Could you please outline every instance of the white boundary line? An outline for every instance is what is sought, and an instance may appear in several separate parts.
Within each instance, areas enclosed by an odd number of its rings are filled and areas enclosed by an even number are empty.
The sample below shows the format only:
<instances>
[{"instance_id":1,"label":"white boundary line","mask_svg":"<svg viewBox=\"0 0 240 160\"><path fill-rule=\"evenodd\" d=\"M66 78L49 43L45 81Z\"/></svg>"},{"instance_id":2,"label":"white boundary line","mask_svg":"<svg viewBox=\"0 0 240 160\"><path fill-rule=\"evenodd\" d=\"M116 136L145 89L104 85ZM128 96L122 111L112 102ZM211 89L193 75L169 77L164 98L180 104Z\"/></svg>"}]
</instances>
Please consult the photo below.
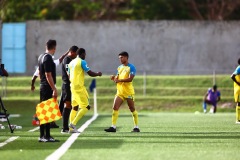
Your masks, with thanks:
<instances>
[{"instance_id":1,"label":"white boundary line","mask_svg":"<svg viewBox=\"0 0 240 160\"><path fill-rule=\"evenodd\" d=\"M39 129L41 127L37 126L39 127L35 127L35 128L28 131L29 132L33 132Z\"/></svg>"},{"instance_id":2,"label":"white boundary line","mask_svg":"<svg viewBox=\"0 0 240 160\"><path fill-rule=\"evenodd\" d=\"M11 137L5 141L1 143L0 142L0 147L2 147L7 144L17 139L18 138L20 137L18 136L15 136Z\"/></svg>"},{"instance_id":3,"label":"white boundary line","mask_svg":"<svg viewBox=\"0 0 240 160\"><path fill-rule=\"evenodd\" d=\"M46 160L57 160L62 156L65 154L65 153L71 146L77 138L81 133L82 132L95 120L97 119L98 115L99 114L94 114L91 119L90 119L83 124L78 130L80 133L75 133L70 136L65 143L64 143L54 152L45 159Z\"/></svg>"}]
</instances>

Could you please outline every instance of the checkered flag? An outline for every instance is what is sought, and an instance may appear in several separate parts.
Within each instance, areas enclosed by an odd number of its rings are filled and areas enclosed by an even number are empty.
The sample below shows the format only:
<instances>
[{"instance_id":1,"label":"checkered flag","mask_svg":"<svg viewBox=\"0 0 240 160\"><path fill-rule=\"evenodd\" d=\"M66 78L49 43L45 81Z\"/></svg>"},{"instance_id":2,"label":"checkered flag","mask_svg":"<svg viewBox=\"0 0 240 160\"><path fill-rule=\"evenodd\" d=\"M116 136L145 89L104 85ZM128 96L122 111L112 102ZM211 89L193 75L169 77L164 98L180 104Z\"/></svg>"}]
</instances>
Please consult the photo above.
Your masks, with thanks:
<instances>
[{"instance_id":1,"label":"checkered flag","mask_svg":"<svg viewBox=\"0 0 240 160\"><path fill-rule=\"evenodd\" d=\"M36 113L38 118L40 122L40 124L43 124L52 122L58 120L62 117L61 115L57 101L57 99L52 98L50 99L49 99L45 101L43 101L36 106Z\"/></svg>"}]
</instances>

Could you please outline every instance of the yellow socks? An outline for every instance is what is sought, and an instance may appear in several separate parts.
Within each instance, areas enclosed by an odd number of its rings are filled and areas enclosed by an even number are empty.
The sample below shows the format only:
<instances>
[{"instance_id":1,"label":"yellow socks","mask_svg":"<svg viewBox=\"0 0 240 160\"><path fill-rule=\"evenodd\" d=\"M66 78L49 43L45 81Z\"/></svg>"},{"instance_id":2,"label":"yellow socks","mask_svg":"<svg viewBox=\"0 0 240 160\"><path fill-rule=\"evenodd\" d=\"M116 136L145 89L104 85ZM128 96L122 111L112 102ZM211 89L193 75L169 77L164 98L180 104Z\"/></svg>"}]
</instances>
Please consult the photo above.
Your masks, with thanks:
<instances>
[{"instance_id":1,"label":"yellow socks","mask_svg":"<svg viewBox=\"0 0 240 160\"><path fill-rule=\"evenodd\" d=\"M240 121L240 106L237 105L236 108L236 121Z\"/></svg>"},{"instance_id":2,"label":"yellow socks","mask_svg":"<svg viewBox=\"0 0 240 160\"><path fill-rule=\"evenodd\" d=\"M133 111L132 114L134 125L136 128L138 125L138 113L135 109L134 113Z\"/></svg>"},{"instance_id":3,"label":"yellow socks","mask_svg":"<svg viewBox=\"0 0 240 160\"><path fill-rule=\"evenodd\" d=\"M118 119L119 111L115 110L113 110L112 115L112 125L116 127L117 119Z\"/></svg>"},{"instance_id":4,"label":"yellow socks","mask_svg":"<svg viewBox=\"0 0 240 160\"><path fill-rule=\"evenodd\" d=\"M71 123L74 125L76 125L79 120L88 112L88 109L86 108L81 108L79 112L77 114L73 121Z\"/></svg>"},{"instance_id":5,"label":"yellow socks","mask_svg":"<svg viewBox=\"0 0 240 160\"><path fill-rule=\"evenodd\" d=\"M70 119L69 120L71 124L72 122L76 116L77 112L76 110L72 109L70 113Z\"/></svg>"}]
</instances>

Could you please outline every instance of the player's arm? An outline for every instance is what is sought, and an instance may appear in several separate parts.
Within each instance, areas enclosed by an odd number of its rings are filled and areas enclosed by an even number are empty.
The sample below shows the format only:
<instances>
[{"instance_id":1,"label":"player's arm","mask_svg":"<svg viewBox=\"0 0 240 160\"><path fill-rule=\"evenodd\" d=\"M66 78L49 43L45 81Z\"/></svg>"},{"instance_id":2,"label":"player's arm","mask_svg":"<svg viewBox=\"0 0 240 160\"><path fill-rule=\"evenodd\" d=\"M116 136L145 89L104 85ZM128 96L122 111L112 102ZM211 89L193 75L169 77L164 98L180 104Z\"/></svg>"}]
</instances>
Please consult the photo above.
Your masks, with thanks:
<instances>
[{"instance_id":1,"label":"player's arm","mask_svg":"<svg viewBox=\"0 0 240 160\"><path fill-rule=\"evenodd\" d=\"M92 77L101 76L102 76L102 72L95 72L91 71L87 64L88 63L84 60L82 60L81 66L85 72L87 72L88 75Z\"/></svg>"},{"instance_id":2,"label":"player's arm","mask_svg":"<svg viewBox=\"0 0 240 160\"><path fill-rule=\"evenodd\" d=\"M220 101L221 99L221 97L219 95L217 101Z\"/></svg>"},{"instance_id":3,"label":"player's arm","mask_svg":"<svg viewBox=\"0 0 240 160\"><path fill-rule=\"evenodd\" d=\"M135 76L134 74L130 74L130 75L128 78L124 79L117 79L113 80L117 83L120 82L132 82Z\"/></svg>"},{"instance_id":4,"label":"player's arm","mask_svg":"<svg viewBox=\"0 0 240 160\"><path fill-rule=\"evenodd\" d=\"M92 77L101 76L102 76L102 73L100 72L94 72L90 70L86 73L90 76Z\"/></svg>"},{"instance_id":5,"label":"player's arm","mask_svg":"<svg viewBox=\"0 0 240 160\"><path fill-rule=\"evenodd\" d=\"M69 50L63 54L58 60L59 60L59 63L62 63L63 59L68 55L69 51Z\"/></svg>"},{"instance_id":6,"label":"player's arm","mask_svg":"<svg viewBox=\"0 0 240 160\"><path fill-rule=\"evenodd\" d=\"M132 65L131 67L130 65L130 70L129 77L125 79L118 79L118 78L114 80L116 83L121 82L132 82L135 76L136 72L136 68Z\"/></svg>"},{"instance_id":7,"label":"player's arm","mask_svg":"<svg viewBox=\"0 0 240 160\"><path fill-rule=\"evenodd\" d=\"M114 74L110 76L110 80L115 81L113 80L118 79L118 74L119 76L118 71L115 76Z\"/></svg>"},{"instance_id":8,"label":"player's arm","mask_svg":"<svg viewBox=\"0 0 240 160\"><path fill-rule=\"evenodd\" d=\"M221 93L219 92L218 91L217 102L221 100Z\"/></svg>"},{"instance_id":9,"label":"player's arm","mask_svg":"<svg viewBox=\"0 0 240 160\"><path fill-rule=\"evenodd\" d=\"M44 66L46 79L48 82L48 83L53 91L52 96L53 98L57 98L57 90L54 83L51 71L51 67L52 61L53 63L52 57L48 56L44 57L46 58L44 62L46 62L42 65Z\"/></svg>"},{"instance_id":10,"label":"player's arm","mask_svg":"<svg viewBox=\"0 0 240 160\"><path fill-rule=\"evenodd\" d=\"M48 82L48 83L52 89L53 91L53 95L52 93L53 98L57 98L57 90L55 86L51 72L45 72L46 78Z\"/></svg>"},{"instance_id":11,"label":"player's arm","mask_svg":"<svg viewBox=\"0 0 240 160\"><path fill-rule=\"evenodd\" d=\"M232 74L231 77L232 80L240 86L240 85L239 81L238 83L236 79L236 74Z\"/></svg>"},{"instance_id":12,"label":"player's arm","mask_svg":"<svg viewBox=\"0 0 240 160\"><path fill-rule=\"evenodd\" d=\"M31 91L34 91L35 89L35 82L39 75L39 68L37 68L33 75L31 82Z\"/></svg>"}]
</instances>

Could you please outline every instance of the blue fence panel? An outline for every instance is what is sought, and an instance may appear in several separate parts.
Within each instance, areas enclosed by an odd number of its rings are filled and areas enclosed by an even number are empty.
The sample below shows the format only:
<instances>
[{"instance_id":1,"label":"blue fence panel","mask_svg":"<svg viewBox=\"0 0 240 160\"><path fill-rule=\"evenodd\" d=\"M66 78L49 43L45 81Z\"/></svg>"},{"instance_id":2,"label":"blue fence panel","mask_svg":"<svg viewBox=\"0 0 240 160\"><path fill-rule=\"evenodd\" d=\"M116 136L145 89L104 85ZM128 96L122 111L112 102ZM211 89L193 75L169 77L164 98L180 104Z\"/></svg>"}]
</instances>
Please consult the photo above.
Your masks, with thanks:
<instances>
[{"instance_id":1,"label":"blue fence panel","mask_svg":"<svg viewBox=\"0 0 240 160\"><path fill-rule=\"evenodd\" d=\"M3 23L2 32L2 63L6 65L5 66L6 70L10 73L25 73L26 71L26 23Z\"/></svg>"}]
</instances>

